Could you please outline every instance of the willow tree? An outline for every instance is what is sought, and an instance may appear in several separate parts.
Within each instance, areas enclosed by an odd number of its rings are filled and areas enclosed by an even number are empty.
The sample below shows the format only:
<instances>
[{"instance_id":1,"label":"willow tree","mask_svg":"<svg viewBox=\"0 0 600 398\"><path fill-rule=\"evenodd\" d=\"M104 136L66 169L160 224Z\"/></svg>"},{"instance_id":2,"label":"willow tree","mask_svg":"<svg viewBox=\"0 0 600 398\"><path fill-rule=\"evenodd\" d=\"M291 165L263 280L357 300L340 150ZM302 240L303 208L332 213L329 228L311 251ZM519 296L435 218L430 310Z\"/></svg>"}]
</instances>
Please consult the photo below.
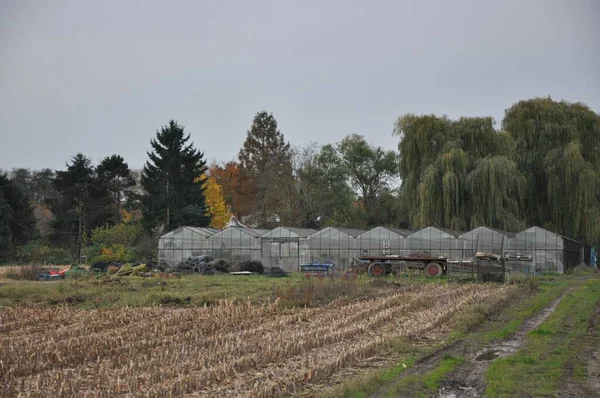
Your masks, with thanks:
<instances>
[{"instance_id":1,"label":"willow tree","mask_svg":"<svg viewBox=\"0 0 600 398\"><path fill-rule=\"evenodd\" d=\"M487 117L461 118L454 122L444 117L420 116L409 115L400 118L396 124L396 133L402 139L399 145L401 162L402 191L411 210L410 219L412 227L419 228L434 224L455 229L464 229L475 224L514 230L520 226L523 202L519 196L512 196L524 182L519 173L502 173L502 169L494 172L494 167L504 167L508 170L516 170L514 159L515 143L511 136L495 130L493 118ZM493 178L485 181L480 180L491 174ZM474 189L480 189L474 196ZM489 211L491 204L496 207Z\"/></svg>"},{"instance_id":2,"label":"willow tree","mask_svg":"<svg viewBox=\"0 0 600 398\"><path fill-rule=\"evenodd\" d=\"M468 191L471 205L469 227L474 228L481 226L486 226L500 228L507 231L519 231L525 226L522 216L524 205L526 189L526 179L517 169L515 162L504 156L488 156L478 161L475 168L470 174L468 180Z\"/></svg>"},{"instance_id":3,"label":"willow tree","mask_svg":"<svg viewBox=\"0 0 600 398\"><path fill-rule=\"evenodd\" d=\"M398 147L400 154L399 174L402 180L402 196L405 200L404 207L409 210L409 221L412 226L419 226L431 219L436 219L435 213L426 214L421 211L420 205L427 196L432 200L438 200L431 197L433 187L419 188L426 171L428 171L428 181L434 182L433 170L428 169L439 157L446 143L450 139L451 121L446 117L440 117L433 115L422 115L406 114L396 121L393 134L401 138ZM431 208L432 212L439 209L435 203Z\"/></svg>"},{"instance_id":4,"label":"willow tree","mask_svg":"<svg viewBox=\"0 0 600 398\"><path fill-rule=\"evenodd\" d=\"M443 225L458 230L463 229L465 225L465 219L468 215L468 201L466 198L466 182L469 169L471 162L467 153L455 141L447 143L445 152L441 156L439 161L443 175L442 178L442 199L444 211L443 216Z\"/></svg>"},{"instance_id":5,"label":"willow tree","mask_svg":"<svg viewBox=\"0 0 600 398\"><path fill-rule=\"evenodd\" d=\"M548 215L556 213L557 209L551 209L547 194L548 190L548 174L545 166L546 158L552 150L563 148L574 140L580 140L583 145L582 155L585 160L591 162L595 167L597 173L600 169L600 153L598 141L600 134L600 119L598 115L582 104L572 104L564 101L558 102L548 98L536 98L516 103L504 113L503 127L514 138L519 149L516 159L520 171L527 177L528 183L527 206L527 222L532 225L543 225L551 221Z\"/></svg>"},{"instance_id":6,"label":"willow tree","mask_svg":"<svg viewBox=\"0 0 600 398\"><path fill-rule=\"evenodd\" d=\"M553 149L546 156L545 165L548 178L547 194L548 198L548 204L551 210L552 228L567 236L576 238L591 243L596 241L600 232L598 220L600 212L597 193L599 175L595 171L592 163L586 161L582 153L582 146L578 140L574 140L562 148Z\"/></svg>"}]
</instances>

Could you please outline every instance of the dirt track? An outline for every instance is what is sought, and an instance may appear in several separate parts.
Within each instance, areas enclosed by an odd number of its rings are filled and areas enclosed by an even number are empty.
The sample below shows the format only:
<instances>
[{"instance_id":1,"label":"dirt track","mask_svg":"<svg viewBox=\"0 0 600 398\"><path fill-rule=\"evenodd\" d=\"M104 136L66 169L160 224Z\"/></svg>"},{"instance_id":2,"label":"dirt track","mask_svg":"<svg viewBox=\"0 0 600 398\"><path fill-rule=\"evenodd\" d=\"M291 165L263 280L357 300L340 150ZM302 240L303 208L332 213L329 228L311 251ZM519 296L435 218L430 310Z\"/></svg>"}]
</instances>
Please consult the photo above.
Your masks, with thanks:
<instances>
[{"instance_id":1,"label":"dirt track","mask_svg":"<svg viewBox=\"0 0 600 398\"><path fill-rule=\"evenodd\" d=\"M524 346L526 335L540 325L552 314L563 299L572 291L580 285L569 288L549 305L524 322L518 332L509 339L494 342L484 347L478 346L472 341L460 340L433 353L422 359L412 368L402 373L394 382L384 385L372 397L385 397L402 379L415 375L424 375L435 369L446 355L458 356L464 358L464 362L441 382L438 396L445 398L468 398L484 396L486 388L485 381L485 374L490 364L493 360L513 354ZM600 317L600 300L596 306L594 315L590 320L589 333L584 340L585 348L581 351L585 357L587 378L584 383L571 383L572 375L565 374L562 391L559 392L559 396L571 397L592 396L600 396L600 352L597 344L600 339L600 332L597 327Z\"/></svg>"},{"instance_id":2,"label":"dirt track","mask_svg":"<svg viewBox=\"0 0 600 398\"><path fill-rule=\"evenodd\" d=\"M548 306L524 322L520 329L514 336L509 339L492 344L475 353L467 351L464 355L465 361L458 369L447 377L442 383L439 395L442 398L457 398L462 397L467 398L484 396L486 386L484 378L489 365L492 360L513 354L523 346L527 333L538 327L542 323L554 312L558 305L569 292L573 291L573 287L565 292Z\"/></svg>"}]
</instances>

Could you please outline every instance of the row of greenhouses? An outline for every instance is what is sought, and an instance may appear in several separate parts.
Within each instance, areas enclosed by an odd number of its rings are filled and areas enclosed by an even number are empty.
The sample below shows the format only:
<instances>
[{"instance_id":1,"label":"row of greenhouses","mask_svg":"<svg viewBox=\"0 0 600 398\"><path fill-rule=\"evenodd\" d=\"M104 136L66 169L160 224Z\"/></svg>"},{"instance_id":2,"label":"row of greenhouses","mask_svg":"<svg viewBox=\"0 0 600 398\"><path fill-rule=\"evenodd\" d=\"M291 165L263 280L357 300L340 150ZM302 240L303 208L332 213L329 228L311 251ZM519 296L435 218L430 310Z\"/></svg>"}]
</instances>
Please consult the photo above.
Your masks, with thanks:
<instances>
[{"instance_id":1,"label":"row of greenhouses","mask_svg":"<svg viewBox=\"0 0 600 398\"><path fill-rule=\"evenodd\" d=\"M320 230L286 227L279 227L272 230L257 229L234 226L221 230L183 226L162 236L158 244L159 260L174 265L190 257L207 254L235 265L251 259L260 260L267 267L279 267L287 271L297 271L300 264L319 263L332 263L342 269L349 267L353 260L365 256L398 255L409 257L418 254L426 254L451 260L468 261L478 252L484 252L505 255L511 268L518 272L563 272L566 268L581 264L589 255L590 249L573 240L538 227L532 227L518 233L510 233L486 227L480 227L467 232L461 232L432 226L416 231L384 227L377 227L366 231L346 228L328 227Z\"/></svg>"}]
</instances>

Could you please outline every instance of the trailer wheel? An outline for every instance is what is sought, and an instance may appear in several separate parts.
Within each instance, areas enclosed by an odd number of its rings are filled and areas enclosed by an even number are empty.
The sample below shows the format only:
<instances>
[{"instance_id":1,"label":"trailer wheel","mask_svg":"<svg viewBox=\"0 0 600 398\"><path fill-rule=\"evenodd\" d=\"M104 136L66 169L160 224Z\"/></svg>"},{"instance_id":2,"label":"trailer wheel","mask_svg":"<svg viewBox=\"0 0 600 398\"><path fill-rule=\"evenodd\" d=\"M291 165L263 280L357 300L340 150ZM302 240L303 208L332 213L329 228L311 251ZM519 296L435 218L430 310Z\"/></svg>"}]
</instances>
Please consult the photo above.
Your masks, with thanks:
<instances>
[{"instance_id":1,"label":"trailer wheel","mask_svg":"<svg viewBox=\"0 0 600 398\"><path fill-rule=\"evenodd\" d=\"M425 267L425 272L427 277L438 277L442 275L443 271L442 267L441 265L437 263L431 262Z\"/></svg>"},{"instance_id":2,"label":"trailer wheel","mask_svg":"<svg viewBox=\"0 0 600 398\"><path fill-rule=\"evenodd\" d=\"M374 277L384 276L385 274L385 267L383 264L379 263L372 263L369 267L368 272L370 276L376 276Z\"/></svg>"}]
</instances>

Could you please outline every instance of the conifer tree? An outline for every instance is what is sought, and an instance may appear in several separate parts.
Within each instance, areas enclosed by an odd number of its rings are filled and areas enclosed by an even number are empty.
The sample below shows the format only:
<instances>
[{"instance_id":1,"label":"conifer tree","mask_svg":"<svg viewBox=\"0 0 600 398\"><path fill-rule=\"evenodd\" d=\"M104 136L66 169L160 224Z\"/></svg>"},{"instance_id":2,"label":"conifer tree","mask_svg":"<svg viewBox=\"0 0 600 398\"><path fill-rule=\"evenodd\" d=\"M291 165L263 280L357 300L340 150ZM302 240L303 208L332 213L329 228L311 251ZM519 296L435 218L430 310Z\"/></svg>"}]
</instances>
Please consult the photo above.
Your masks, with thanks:
<instances>
[{"instance_id":1,"label":"conifer tree","mask_svg":"<svg viewBox=\"0 0 600 398\"><path fill-rule=\"evenodd\" d=\"M173 120L156 132L156 138L151 140L152 151L148 152L149 158L144 167L140 181L144 191L140 199L145 227L148 231L163 225L167 231L182 225L205 227L210 225L210 216L207 212L204 183L196 181L199 176L205 174L207 169L203 153L194 148L190 140L190 134L184 133L184 127Z\"/></svg>"}]
</instances>

